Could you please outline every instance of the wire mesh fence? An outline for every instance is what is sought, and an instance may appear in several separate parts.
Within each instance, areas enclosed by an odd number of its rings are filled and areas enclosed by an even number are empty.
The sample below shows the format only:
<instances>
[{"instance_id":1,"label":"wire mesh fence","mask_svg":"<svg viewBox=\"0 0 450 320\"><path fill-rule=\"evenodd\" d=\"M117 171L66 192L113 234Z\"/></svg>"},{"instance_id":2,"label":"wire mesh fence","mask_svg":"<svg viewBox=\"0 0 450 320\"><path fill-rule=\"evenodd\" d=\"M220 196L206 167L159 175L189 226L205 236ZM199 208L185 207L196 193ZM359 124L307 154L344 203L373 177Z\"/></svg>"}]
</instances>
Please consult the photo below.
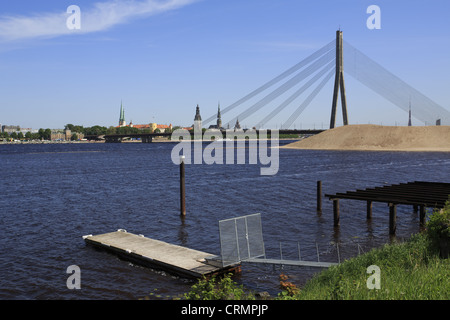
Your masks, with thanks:
<instances>
[{"instance_id":1,"label":"wire mesh fence","mask_svg":"<svg viewBox=\"0 0 450 320\"><path fill-rule=\"evenodd\" d=\"M265 256L265 250L262 232L261 215L259 214L253 214L251 215L219 221L219 226L222 264L224 267L239 263L243 260Z\"/></svg>"}]
</instances>

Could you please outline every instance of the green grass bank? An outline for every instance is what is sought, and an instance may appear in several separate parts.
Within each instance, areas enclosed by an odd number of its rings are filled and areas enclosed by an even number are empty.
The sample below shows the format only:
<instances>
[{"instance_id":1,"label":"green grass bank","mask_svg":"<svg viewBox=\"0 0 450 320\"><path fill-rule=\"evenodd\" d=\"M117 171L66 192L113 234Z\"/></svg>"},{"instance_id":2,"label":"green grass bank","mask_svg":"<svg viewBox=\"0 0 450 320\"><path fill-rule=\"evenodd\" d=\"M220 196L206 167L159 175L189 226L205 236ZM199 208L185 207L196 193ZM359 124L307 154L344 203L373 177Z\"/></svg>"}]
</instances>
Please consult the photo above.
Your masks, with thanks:
<instances>
[{"instance_id":1,"label":"green grass bank","mask_svg":"<svg viewBox=\"0 0 450 320\"><path fill-rule=\"evenodd\" d=\"M301 288L297 288L288 281L288 276L280 275L280 292L277 296L270 299L293 300L448 300L450 296L450 259L448 259L448 250L450 235L450 204L442 210L433 212L430 216L424 232L414 235L407 241L400 243L391 243L375 249L318 273ZM190 292L185 294L185 299L255 299L255 295L233 282L230 278L221 279L201 280L193 286Z\"/></svg>"}]
</instances>

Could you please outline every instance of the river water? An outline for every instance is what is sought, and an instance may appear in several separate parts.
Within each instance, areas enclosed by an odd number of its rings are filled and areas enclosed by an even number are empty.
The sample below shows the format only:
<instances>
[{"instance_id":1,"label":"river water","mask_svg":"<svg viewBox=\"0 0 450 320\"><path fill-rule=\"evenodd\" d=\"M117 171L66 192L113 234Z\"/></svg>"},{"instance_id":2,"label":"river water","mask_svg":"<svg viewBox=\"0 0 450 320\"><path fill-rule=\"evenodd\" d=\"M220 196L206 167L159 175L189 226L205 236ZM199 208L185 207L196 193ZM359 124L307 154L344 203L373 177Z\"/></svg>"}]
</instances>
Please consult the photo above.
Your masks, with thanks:
<instances>
[{"instance_id":1,"label":"river water","mask_svg":"<svg viewBox=\"0 0 450 320\"><path fill-rule=\"evenodd\" d=\"M298 245L300 245L302 259L315 261L318 248L321 261L337 262L336 242L339 246L340 259L344 259L392 241L388 231L388 209L386 204L374 204L373 219L367 222L364 202L342 200L340 227L333 228L332 203L324 197L322 214L316 214L316 182L321 179L324 193L332 193L418 180L448 182L450 177L450 153L434 153L320 151L279 149L279 172L272 176L260 176L260 165L249 164L231 165L186 165L186 198L187 216L182 220L179 215L179 167L170 160L173 143L135 143L107 144L78 144L0 145L0 228L0 299L138 299L146 297L153 299L171 299L188 291L193 282L121 260L112 254L86 246L81 236L125 229L129 232L215 254L220 254L218 221L260 212L267 258L280 258L280 245L284 259L298 259ZM278 291L278 276L282 273L289 275L292 282L302 286L318 269L243 264L242 273L234 279L248 288L276 295ZM410 207L399 206L397 216L397 238L403 239L419 231L419 218ZM81 271L81 290L69 290L65 284L70 275L65 271L72 265L78 265Z\"/></svg>"}]
</instances>

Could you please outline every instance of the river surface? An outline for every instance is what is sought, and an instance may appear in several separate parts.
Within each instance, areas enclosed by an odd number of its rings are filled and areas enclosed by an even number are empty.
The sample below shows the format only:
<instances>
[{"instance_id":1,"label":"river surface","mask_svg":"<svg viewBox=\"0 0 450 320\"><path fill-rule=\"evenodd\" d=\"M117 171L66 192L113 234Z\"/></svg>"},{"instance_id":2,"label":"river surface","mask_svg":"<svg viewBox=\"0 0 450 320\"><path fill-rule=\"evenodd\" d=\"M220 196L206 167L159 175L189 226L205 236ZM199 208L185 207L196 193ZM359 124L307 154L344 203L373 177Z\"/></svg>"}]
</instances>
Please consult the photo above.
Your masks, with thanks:
<instances>
[{"instance_id":1,"label":"river surface","mask_svg":"<svg viewBox=\"0 0 450 320\"><path fill-rule=\"evenodd\" d=\"M0 299L138 299L146 297L153 299L170 299L187 292L193 283L187 280L121 260L114 255L85 245L82 235L106 233L124 228L129 232L215 254L220 254L219 220L261 212L264 242L267 258L298 259L298 244L302 259L316 261L318 249L321 261L337 262L336 242L339 244L339 258L345 259L393 240L389 235L388 206L374 203L373 219L367 222L364 202L342 200L340 227L333 228L332 202L324 197L322 214L316 214L316 181L322 180L324 194L419 180L425 181L450 182L450 153L359 152L347 151L319 151L280 149L278 174L270 176L260 175L260 164L186 165L186 198L187 216L182 220L179 215L179 167L170 160L173 143L134 143L108 144L79 144L0 145ZM280 272L289 275L292 282L301 286L319 270L311 268L268 266L244 264L236 281L253 290L278 294ZM396 238L403 239L419 231L419 218L409 206L398 206ZM77 264L81 271L81 290L68 290L66 283L68 278L67 267Z\"/></svg>"}]
</instances>

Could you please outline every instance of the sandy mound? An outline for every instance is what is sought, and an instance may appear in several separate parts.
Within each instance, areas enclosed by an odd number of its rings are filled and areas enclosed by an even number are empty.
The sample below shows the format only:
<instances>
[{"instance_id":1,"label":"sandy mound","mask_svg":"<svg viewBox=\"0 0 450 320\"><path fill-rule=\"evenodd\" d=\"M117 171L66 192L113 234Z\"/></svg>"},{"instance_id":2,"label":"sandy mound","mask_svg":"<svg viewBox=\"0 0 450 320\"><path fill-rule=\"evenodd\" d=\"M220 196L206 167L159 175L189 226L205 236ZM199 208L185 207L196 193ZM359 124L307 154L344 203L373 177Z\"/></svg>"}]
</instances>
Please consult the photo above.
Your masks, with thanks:
<instances>
[{"instance_id":1,"label":"sandy mound","mask_svg":"<svg viewBox=\"0 0 450 320\"><path fill-rule=\"evenodd\" d=\"M300 141L289 144L281 148L305 149L328 150L356 150L379 151L431 151L450 152L450 126L397 127L391 126L365 125L348 125L325 131L319 134Z\"/></svg>"}]
</instances>

